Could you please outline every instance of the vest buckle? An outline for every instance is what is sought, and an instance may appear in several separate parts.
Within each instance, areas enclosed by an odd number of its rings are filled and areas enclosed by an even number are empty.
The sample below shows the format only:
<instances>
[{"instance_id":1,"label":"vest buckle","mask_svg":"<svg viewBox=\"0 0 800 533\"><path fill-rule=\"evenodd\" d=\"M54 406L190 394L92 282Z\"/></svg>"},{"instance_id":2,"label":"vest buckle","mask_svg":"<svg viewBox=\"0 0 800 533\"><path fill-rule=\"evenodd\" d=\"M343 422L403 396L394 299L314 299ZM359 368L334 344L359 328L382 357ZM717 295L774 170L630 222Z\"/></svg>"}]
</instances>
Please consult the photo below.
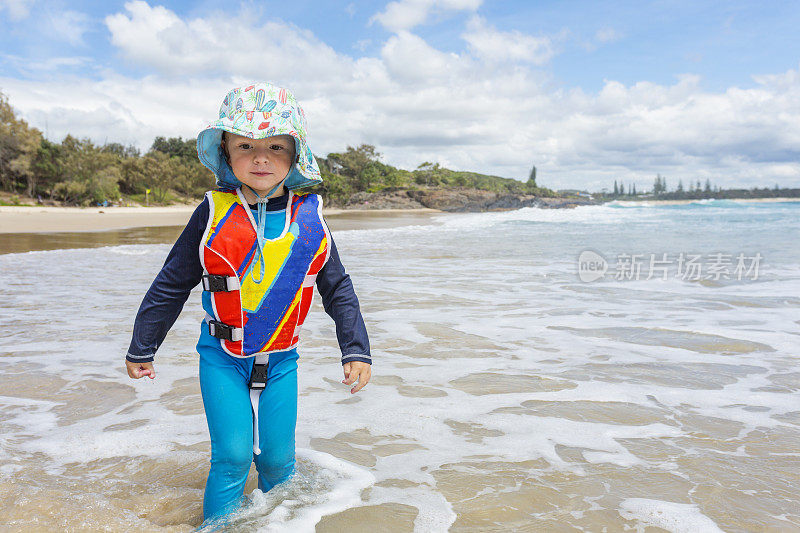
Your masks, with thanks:
<instances>
[{"instance_id":1,"label":"vest buckle","mask_svg":"<svg viewBox=\"0 0 800 533\"><path fill-rule=\"evenodd\" d=\"M219 275L205 274L202 277L202 281L203 289L210 292L228 292L240 289L240 284L237 277Z\"/></svg>"},{"instance_id":2,"label":"vest buckle","mask_svg":"<svg viewBox=\"0 0 800 533\"><path fill-rule=\"evenodd\" d=\"M234 342L243 340L243 328L236 328L216 320L208 320L208 326L209 334L214 337L220 339Z\"/></svg>"},{"instance_id":3,"label":"vest buckle","mask_svg":"<svg viewBox=\"0 0 800 533\"><path fill-rule=\"evenodd\" d=\"M268 374L268 363L262 364L254 363L250 378L249 384L248 385L251 390L263 390L266 386Z\"/></svg>"}]
</instances>

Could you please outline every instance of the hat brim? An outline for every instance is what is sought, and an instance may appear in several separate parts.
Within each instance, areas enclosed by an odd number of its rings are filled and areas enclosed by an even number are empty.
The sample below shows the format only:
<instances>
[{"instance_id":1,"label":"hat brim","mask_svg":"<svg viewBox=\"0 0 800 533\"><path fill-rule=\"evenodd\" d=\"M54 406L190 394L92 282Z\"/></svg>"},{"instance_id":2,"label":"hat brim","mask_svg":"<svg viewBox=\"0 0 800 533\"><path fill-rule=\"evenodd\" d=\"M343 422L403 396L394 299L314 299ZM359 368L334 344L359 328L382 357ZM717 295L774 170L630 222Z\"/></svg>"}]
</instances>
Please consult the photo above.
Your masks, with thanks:
<instances>
[{"instance_id":1,"label":"hat brim","mask_svg":"<svg viewBox=\"0 0 800 533\"><path fill-rule=\"evenodd\" d=\"M314 185L322 182L318 164L304 138L295 128L291 121L278 115L271 116L263 129L253 128L253 122L246 119L246 112L235 113L231 118L223 117L208 126L197 135L197 152L201 163L212 171L217 179L217 185L221 187L238 187L242 185L235 176L225 160L221 147L222 132L225 131L257 140L279 135L291 135L295 143L295 161L286 178L284 185L289 189L297 189Z\"/></svg>"}]
</instances>

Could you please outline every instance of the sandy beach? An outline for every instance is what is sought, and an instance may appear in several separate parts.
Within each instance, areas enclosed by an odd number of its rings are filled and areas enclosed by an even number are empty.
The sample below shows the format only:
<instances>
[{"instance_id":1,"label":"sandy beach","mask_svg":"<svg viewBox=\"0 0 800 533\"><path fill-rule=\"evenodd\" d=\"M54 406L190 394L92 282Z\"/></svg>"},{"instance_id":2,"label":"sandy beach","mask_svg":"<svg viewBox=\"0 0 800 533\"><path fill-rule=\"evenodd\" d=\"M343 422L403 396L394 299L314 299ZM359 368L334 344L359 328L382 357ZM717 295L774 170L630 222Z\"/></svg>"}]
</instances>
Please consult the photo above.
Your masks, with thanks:
<instances>
[{"instance_id":1,"label":"sandy beach","mask_svg":"<svg viewBox=\"0 0 800 533\"><path fill-rule=\"evenodd\" d=\"M195 206L153 207L72 208L68 207L0 206L0 254L47 250L140 244L173 244L194 211ZM332 209L323 210L327 224L332 232L360 229L377 229L430 224L435 216L446 213L432 209Z\"/></svg>"},{"instance_id":2,"label":"sandy beach","mask_svg":"<svg viewBox=\"0 0 800 533\"><path fill-rule=\"evenodd\" d=\"M191 204L165 207L109 207L99 208L24 206L0 206L0 234L19 233L90 232L143 227L185 226L196 206ZM398 215L404 215L431 213L441 213L437 210L424 208L418 209L391 209L373 210L363 209L355 210L331 208L322 210L326 218L394 218Z\"/></svg>"}]
</instances>

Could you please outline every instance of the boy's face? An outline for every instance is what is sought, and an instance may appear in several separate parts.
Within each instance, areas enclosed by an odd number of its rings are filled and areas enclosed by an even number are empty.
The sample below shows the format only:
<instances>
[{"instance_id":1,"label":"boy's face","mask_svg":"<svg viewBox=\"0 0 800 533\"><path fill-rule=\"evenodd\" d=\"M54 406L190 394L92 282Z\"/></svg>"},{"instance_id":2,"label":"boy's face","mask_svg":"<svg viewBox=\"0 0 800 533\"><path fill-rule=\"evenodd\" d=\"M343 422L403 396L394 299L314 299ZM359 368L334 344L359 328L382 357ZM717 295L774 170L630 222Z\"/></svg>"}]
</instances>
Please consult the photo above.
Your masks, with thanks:
<instances>
[{"instance_id":1,"label":"boy's face","mask_svg":"<svg viewBox=\"0 0 800 533\"><path fill-rule=\"evenodd\" d=\"M257 193L262 196L285 178L292 166L294 158L294 139L288 135L280 135L257 140L231 133L225 133L223 139L223 145L229 156L229 162L234 174L239 181L253 189ZM281 188L271 196L279 196L283 193Z\"/></svg>"}]
</instances>

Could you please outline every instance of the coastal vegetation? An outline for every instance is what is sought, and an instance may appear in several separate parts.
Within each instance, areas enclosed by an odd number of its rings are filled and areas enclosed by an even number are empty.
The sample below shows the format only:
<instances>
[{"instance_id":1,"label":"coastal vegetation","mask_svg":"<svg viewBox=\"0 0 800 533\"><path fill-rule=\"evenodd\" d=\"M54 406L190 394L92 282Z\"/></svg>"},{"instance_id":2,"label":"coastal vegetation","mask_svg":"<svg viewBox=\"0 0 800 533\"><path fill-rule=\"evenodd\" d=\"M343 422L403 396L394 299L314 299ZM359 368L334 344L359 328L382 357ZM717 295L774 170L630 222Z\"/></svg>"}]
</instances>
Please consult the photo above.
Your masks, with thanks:
<instances>
[{"instance_id":1,"label":"coastal vegetation","mask_svg":"<svg viewBox=\"0 0 800 533\"><path fill-rule=\"evenodd\" d=\"M594 193L594 197L599 200L622 200L626 201L649 200L683 200L706 199L742 199L775 198L800 198L800 188L781 188L777 183L773 187L736 188L724 189L713 183L707 178L703 184L700 180L689 180L685 187L683 179L679 179L677 184L673 190L669 190L666 178L657 173L652 190L637 191L634 183L626 186L624 182L615 180L611 192Z\"/></svg>"},{"instance_id":2,"label":"coastal vegetation","mask_svg":"<svg viewBox=\"0 0 800 533\"><path fill-rule=\"evenodd\" d=\"M67 135L59 144L46 139L41 132L16 116L6 97L0 92L0 191L4 192L5 203L27 203L26 200L57 205L138 204L163 205L178 202L196 202L204 192L214 188L214 176L198 161L195 139L157 137L145 154L136 147L113 143L98 145L89 140ZM535 173L525 182L508 178L447 169L436 163L424 162L413 170L405 170L383 163L374 146L363 144L357 147L349 147L343 152L317 157L324 183L307 190L321 194L327 205L345 206L354 198L384 191L435 191L443 189L484 191L505 195L534 195L540 197L556 197L554 191L536 186Z\"/></svg>"},{"instance_id":3,"label":"coastal vegetation","mask_svg":"<svg viewBox=\"0 0 800 533\"><path fill-rule=\"evenodd\" d=\"M157 137L147 151L113 142L101 145L68 134L60 143L49 140L38 130L16 116L6 96L0 91L0 204L101 205L160 205L197 202L204 192L215 187L214 176L198 161L195 139ZM413 170L400 169L382 162L381 156L372 145L364 144L356 147L348 146L345 151L317 157L323 179L323 183L307 190L321 194L327 206L392 207L430 207L447 210L478 210L515 208L533 205L554 207L576 205L575 200L593 203L615 200L800 197L800 189L771 188L721 189L707 180L703 186L699 180L690 180L685 188L681 179L674 190L668 190L666 179L658 174L651 191L637 191L636 185L614 181L613 190L590 194L586 191L570 190L554 191L537 185L537 169L533 167L526 181L471 172L450 170L432 162L423 162Z\"/></svg>"}]
</instances>

